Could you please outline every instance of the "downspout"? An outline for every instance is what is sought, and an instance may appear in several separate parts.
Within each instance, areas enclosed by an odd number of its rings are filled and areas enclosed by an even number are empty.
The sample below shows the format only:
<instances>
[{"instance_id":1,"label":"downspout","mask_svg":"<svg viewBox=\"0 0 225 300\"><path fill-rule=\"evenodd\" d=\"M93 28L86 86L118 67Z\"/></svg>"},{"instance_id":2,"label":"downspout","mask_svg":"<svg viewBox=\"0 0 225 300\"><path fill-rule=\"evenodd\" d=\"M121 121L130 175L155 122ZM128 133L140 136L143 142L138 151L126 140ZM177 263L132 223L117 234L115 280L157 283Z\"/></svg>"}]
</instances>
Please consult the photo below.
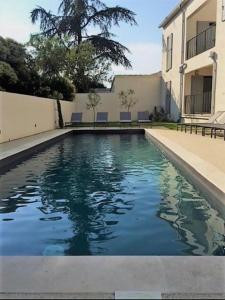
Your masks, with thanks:
<instances>
[{"instance_id":1,"label":"downspout","mask_svg":"<svg viewBox=\"0 0 225 300\"><path fill-rule=\"evenodd\" d=\"M212 115L215 114L215 110L216 94L217 77L217 53L212 51L211 53L210 51L210 56L209 56L213 61L213 74L212 91L212 98L211 109L211 113Z\"/></svg>"},{"instance_id":2,"label":"downspout","mask_svg":"<svg viewBox=\"0 0 225 300\"><path fill-rule=\"evenodd\" d=\"M186 24L186 15L185 11L183 11L182 16L182 38L181 55L181 59L180 76L180 112L180 119L182 118L183 112L183 103L184 99L183 95L184 89L184 71L186 66L184 65L185 57L185 42Z\"/></svg>"}]
</instances>

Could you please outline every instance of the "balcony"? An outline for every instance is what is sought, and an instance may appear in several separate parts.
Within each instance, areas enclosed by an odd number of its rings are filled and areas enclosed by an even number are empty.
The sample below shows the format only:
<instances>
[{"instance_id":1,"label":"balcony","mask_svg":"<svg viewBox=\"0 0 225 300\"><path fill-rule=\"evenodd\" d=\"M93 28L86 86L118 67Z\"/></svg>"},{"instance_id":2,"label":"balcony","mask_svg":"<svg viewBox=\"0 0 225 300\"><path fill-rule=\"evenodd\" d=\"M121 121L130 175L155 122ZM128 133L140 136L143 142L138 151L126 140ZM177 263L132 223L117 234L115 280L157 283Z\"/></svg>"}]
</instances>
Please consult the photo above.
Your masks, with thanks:
<instances>
[{"instance_id":1,"label":"balcony","mask_svg":"<svg viewBox=\"0 0 225 300\"><path fill-rule=\"evenodd\" d=\"M205 114L211 114L212 93L213 92L204 92L206 93L195 95L189 95L185 96L184 105L184 112L186 115Z\"/></svg>"},{"instance_id":2,"label":"balcony","mask_svg":"<svg viewBox=\"0 0 225 300\"><path fill-rule=\"evenodd\" d=\"M187 42L186 57L187 60L204 52L214 47L215 47L216 37L216 24L211 24L207 29L203 31L193 38L191 39Z\"/></svg>"}]
</instances>

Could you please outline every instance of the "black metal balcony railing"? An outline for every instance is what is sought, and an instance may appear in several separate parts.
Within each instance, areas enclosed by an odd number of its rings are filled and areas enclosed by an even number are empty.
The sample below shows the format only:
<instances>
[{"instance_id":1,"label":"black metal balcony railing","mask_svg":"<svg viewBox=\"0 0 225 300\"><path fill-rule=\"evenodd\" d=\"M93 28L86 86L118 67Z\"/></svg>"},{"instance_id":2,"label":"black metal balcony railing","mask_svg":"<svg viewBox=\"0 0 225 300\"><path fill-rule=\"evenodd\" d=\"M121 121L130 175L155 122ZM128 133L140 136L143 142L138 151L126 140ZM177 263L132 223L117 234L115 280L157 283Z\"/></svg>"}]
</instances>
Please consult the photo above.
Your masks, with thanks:
<instances>
[{"instance_id":1,"label":"black metal balcony railing","mask_svg":"<svg viewBox=\"0 0 225 300\"><path fill-rule=\"evenodd\" d=\"M205 93L197 95L191 95L185 96L184 111L185 114L210 114L211 112L212 93L210 92L206 92L208 93Z\"/></svg>"},{"instance_id":2,"label":"black metal balcony railing","mask_svg":"<svg viewBox=\"0 0 225 300\"><path fill-rule=\"evenodd\" d=\"M216 24L212 24L214 25L210 25L207 29L196 36L187 42L187 53L186 58L189 59L212 48L215 46L216 36Z\"/></svg>"}]
</instances>

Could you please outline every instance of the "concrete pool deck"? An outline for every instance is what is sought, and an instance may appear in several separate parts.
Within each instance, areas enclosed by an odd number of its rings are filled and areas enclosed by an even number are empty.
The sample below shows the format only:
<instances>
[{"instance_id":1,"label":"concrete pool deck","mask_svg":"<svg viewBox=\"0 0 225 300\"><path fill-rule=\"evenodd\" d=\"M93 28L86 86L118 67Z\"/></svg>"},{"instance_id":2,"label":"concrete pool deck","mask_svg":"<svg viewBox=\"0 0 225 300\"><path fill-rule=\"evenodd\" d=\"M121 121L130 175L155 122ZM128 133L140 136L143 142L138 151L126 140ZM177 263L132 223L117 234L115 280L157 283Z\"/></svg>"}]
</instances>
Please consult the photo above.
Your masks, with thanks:
<instances>
[{"instance_id":1,"label":"concrete pool deck","mask_svg":"<svg viewBox=\"0 0 225 300\"><path fill-rule=\"evenodd\" d=\"M225 259L221 257L0 257L0 299L22 299L26 298L41 299L114 299L120 295L126 295L125 291L145 291L149 298L160 294L162 299L225 299ZM179 155L178 164L184 163L189 165L188 172L193 169L196 174L204 177L208 180L213 180L222 193L225 188L225 142L219 139L215 140L208 137L197 136L164 129L146 129L146 134L164 150L170 156L172 152L176 156L171 158L176 160ZM0 145L0 161L37 146L78 129L57 130L18 140Z\"/></svg>"},{"instance_id":2,"label":"concrete pool deck","mask_svg":"<svg viewBox=\"0 0 225 300\"><path fill-rule=\"evenodd\" d=\"M181 171L183 171L188 179L207 196L213 200L213 204L225 215L225 142L221 139L212 139L209 137L204 137L197 135L192 135L169 130L151 129L145 129L146 136L150 138L166 155Z\"/></svg>"},{"instance_id":3,"label":"concrete pool deck","mask_svg":"<svg viewBox=\"0 0 225 300\"><path fill-rule=\"evenodd\" d=\"M189 294L190 299L198 294L206 294L201 299L211 295L211 299L225 299L225 263L224 258L214 257L5 257L0 259L0 270L1 274L0 289L0 297L6 296L15 295L42 295L42 297L53 294L57 295L59 300L60 296L79 295L81 299L86 298L90 299L91 295L97 299L114 299L116 295L120 295L130 291L145 291L150 296L146 299L150 299L151 295L159 295L155 298L169 299L173 293L175 299L181 299L181 294L185 294L184 299L187 299ZM179 298L175 298L175 294L179 294ZM216 293L219 297L214 297Z\"/></svg>"}]
</instances>

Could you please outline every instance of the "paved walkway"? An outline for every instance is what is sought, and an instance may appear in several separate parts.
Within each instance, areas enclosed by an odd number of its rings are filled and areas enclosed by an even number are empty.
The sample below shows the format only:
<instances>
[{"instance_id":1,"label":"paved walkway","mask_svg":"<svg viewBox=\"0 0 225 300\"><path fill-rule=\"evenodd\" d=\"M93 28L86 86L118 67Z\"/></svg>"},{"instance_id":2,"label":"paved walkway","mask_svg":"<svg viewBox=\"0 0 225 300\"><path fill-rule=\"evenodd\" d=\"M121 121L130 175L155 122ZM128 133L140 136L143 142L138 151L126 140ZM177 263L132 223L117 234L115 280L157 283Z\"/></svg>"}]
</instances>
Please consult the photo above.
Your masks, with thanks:
<instances>
[{"instance_id":1,"label":"paved walkway","mask_svg":"<svg viewBox=\"0 0 225 300\"><path fill-rule=\"evenodd\" d=\"M175 163L175 164L198 189L202 191L202 192L221 213L225 215L225 141L218 139L212 139L209 137L203 137L199 135L192 135L174 131L167 130L147 129L146 132L146 136L150 138L163 151L169 159Z\"/></svg>"},{"instance_id":2,"label":"paved walkway","mask_svg":"<svg viewBox=\"0 0 225 300\"><path fill-rule=\"evenodd\" d=\"M65 129L61 130L60 129L56 130L45 132L35 135L8 142L0 144L0 160L10 156L26 150L42 143L48 141L52 139L60 136L66 133L71 131L71 129Z\"/></svg>"},{"instance_id":3,"label":"paved walkway","mask_svg":"<svg viewBox=\"0 0 225 300\"><path fill-rule=\"evenodd\" d=\"M175 130L156 129L152 129L151 132L158 132L162 136L166 138L198 156L205 161L210 163L220 170L225 173L225 142L222 138L212 139L209 136L203 137L201 135L197 135L188 133L173 131ZM225 176L224 178L224 186L225 184Z\"/></svg>"}]
</instances>

